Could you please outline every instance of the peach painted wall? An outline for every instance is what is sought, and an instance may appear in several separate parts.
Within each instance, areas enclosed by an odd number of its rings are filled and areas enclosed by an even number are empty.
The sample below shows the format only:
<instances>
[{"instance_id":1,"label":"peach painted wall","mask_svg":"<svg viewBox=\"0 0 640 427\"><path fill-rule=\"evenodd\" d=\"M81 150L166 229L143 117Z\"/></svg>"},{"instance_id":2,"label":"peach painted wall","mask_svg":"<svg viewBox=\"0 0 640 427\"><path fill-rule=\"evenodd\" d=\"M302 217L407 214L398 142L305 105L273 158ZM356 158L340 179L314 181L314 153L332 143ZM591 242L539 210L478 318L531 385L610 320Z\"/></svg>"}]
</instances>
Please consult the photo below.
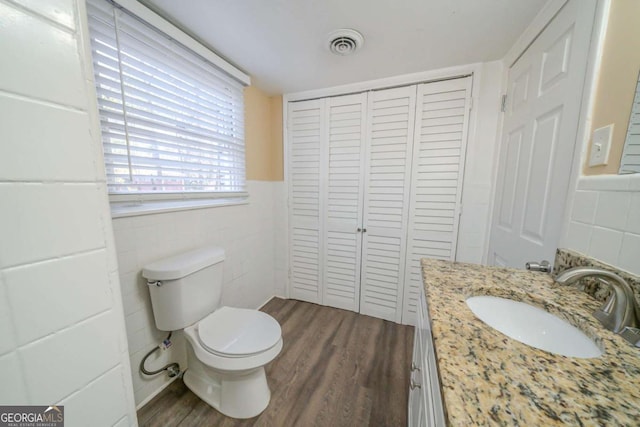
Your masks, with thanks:
<instances>
[{"instance_id":1,"label":"peach painted wall","mask_svg":"<svg viewBox=\"0 0 640 427\"><path fill-rule=\"evenodd\" d=\"M244 89L245 113L245 140L246 174L247 180L264 181L284 181L283 164L283 141L282 118L282 99L281 95L270 96L255 86L250 86Z\"/></svg>"}]
</instances>

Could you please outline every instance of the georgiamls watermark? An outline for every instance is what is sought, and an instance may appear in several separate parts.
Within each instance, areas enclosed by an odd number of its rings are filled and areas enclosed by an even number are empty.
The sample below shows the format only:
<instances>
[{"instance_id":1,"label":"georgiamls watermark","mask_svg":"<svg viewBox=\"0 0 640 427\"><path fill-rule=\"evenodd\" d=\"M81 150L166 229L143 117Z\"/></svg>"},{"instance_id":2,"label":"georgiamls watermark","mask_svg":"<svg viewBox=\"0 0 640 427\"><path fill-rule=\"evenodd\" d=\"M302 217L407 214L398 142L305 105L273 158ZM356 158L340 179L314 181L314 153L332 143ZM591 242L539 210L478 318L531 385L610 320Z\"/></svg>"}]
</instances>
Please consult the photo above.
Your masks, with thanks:
<instances>
[{"instance_id":1,"label":"georgiamls watermark","mask_svg":"<svg viewBox=\"0 0 640 427\"><path fill-rule=\"evenodd\" d=\"M38 406L34 405L26 406L13 406L5 405L0 407L0 427L64 427L64 406Z\"/></svg>"}]
</instances>

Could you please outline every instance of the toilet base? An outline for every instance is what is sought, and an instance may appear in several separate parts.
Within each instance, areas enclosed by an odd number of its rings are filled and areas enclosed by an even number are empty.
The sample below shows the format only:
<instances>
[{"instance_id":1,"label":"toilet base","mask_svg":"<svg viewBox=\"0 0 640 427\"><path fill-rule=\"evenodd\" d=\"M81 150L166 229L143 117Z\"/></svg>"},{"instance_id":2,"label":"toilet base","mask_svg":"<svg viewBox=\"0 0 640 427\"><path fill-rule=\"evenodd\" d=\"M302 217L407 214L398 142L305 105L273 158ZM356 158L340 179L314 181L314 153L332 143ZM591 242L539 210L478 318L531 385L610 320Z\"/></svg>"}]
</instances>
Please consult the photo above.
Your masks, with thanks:
<instances>
[{"instance_id":1,"label":"toilet base","mask_svg":"<svg viewBox=\"0 0 640 427\"><path fill-rule=\"evenodd\" d=\"M268 386L264 367L238 372L221 372L205 365L194 357L189 357L189 367L184 374L183 380L190 390L205 402L223 414L233 418L243 419L255 417L264 411L269 403L271 394Z\"/></svg>"}]
</instances>

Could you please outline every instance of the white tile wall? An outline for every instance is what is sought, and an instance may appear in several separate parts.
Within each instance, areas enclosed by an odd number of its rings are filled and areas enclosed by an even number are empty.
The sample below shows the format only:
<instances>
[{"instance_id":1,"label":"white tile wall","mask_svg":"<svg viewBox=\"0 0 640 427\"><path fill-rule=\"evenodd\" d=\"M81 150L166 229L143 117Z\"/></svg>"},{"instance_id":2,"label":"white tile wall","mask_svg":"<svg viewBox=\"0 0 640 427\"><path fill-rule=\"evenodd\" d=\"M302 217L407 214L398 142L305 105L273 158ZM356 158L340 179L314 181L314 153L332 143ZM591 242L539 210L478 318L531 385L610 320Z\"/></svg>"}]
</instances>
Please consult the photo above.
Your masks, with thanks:
<instances>
[{"instance_id":1,"label":"white tile wall","mask_svg":"<svg viewBox=\"0 0 640 427\"><path fill-rule=\"evenodd\" d=\"M27 385L23 378L23 367L16 351L0 357L0 373L3 383L3 387L0 387L0 402L4 405L24 405L30 402L35 402L30 399L27 389Z\"/></svg>"},{"instance_id":2,"label":"white tile wall","mask_svg":"<svg viewBox=\"0 0 640 427\"><path fill-rule=\"evenodd\" d=\"M223 304L238 307L257 308L276 294L284 296L286 259L285 187L283 182L270 182L248 181L249 203L245 205L219 207L119 218L113 220L123 302L129 347L136 404L141 405L165 386L169 380L165 375L147 378L138 373L138 366L142 357L168 334L156 329L146 281L141 277L141 271L145 264L185 251L207 245L217 245L226 250L223 279ZM153 368L162 366L170 361L176 361L186 368L186 343L181 334L177 333L171 348L159 355L155 355L148 360L148 366Z\"/></svg>"},{"instance_id":3,"label":"white tile wall","mask_svg":"<svg viewBox=\"0 0 640 427\"><path fill-rule=\"evenodd\" d=\"M125 372L122 366L118 366L90 384L86 388L82 393L77 393L70 396L62 403L65 405L69 405L79 409L72 412L65 412L68 423L76 425L87 425L89 419L92 426L109 426L116 425L120 420L127 407L126 396L121 394L117 394L118 390L124 379L129 377L129 372ZM114 399L104 400L101 398L106 395L114 395Z\"/></svg>"},{"instance_id":4,"label":"white tile wall","mask_svg":"<svg viewBox=\"0 0 640 427\"><path fill-rule=\"evenodd\" d=\"M5 288L1 275L0 278L0 337L4 337L0 341L0 356L13 350L16 346L15 331L14 333L15 328L13 324L12 313L9 307Z\"/></svg>"},{"instance_id":5,"label":"white tile wall","mask_svg":"<svg viewBox=\"0 0 640 427\"><path fill-rule=\"evenodd\" d=\"M287 189L285 184L281 182L276 185L274 189L274 218L275 248L275 278L274 291L276 296L284 297L288 297L288 221L287 198Z\"/></svg>"},{"instance_id":6,"label":"white tile wall","mask_svg":"<svg viewBox=\"0 0 640 427\"><path fill-rule=\"evenodd\" d=\"M631 196L629 211L629 213L625 230L630 233L640 234L640 189L637 189Z\"/></svg>"},{"instance_id":7,"label":"white tile wall","mask_svg":"<svg viewBox=\"0 0 640 427\"><path fill-rule=\"evenodd\" d=\"M93 148L90 135L90 123L86 112L72 110L7 95L0 99L0 115L3 119L3 124L0 128L0 140L5 141L20 139L20 145L0 144L0 178L19 180L93 181L97 179ZM28 116L32 122L40 125L25 127L23 119ZM30 160L28 162L20 162L10 161L17 157ZM47 145L41 142L47 140Z\"/></svg>"},{"instance_id":8,"label":"white tile wall","mask_svg":"<svg viewBox=\"0 0 640 427\"><path fill-rule=\"evenodd\" d=\"M52 328L58 330L71 326L96 314L109 310L113 304L110 289L105 249L95 251L10 269L5 269L5 279L8 297L12 304L22 308L14 313L15 328L19 345L26 344L49 334ZM71 300L75 301L73 305L66 304Z\"/></svg>"},{"instance_id":9,"label":"white tile wall","mask_svg":"<svg viewBox=\"0 0 640 427\"><path fill-rule=\"evenodd\" d=\"M571 248L578 252L585 254L589 253L589 247L591 240L592 229L593 229L592 225L579 222L575 221L571 221L568 226L568 241L571 242Z\"/></svg>"},{"instance_id":10,"label":"white tile wall","mask_svg":"<svg viewBox=\"0 0 640 427\"><path fill-rule=\"evenodd\" d=\"M578 191L575 195L572 212L572 219L581 223L592 224L594 220L598 203L598 192L594 191Z\"/></svg>"},{"instance_id":11,"label":"white tile wall","mask_svg":"<svg viewBox=\"0 0 640 427\"><path fill-rule=\"evenodd\" d=\"M91 97L95 97L85 43L87 31L83 0L17 0L0 2L0 56L2 60L0 88L0 198L3 204L0 213L0 346L0 404L65 404L66 426L113 425L126 420L127 425L137 425L131 378L121 373L130 371L124 320L100 148L98 125Z\"/></svg>"},{"instance_id":12,"label":"white tile wall","mask_svg":"<svg viewBox=\"0 0 640 427\"><path fill-rule=\"evenodd\" d=\"M80 109L86 109L87 101L87 93L81 60L79 53L77 32L63 29L47 18L38 14L38 10L26 10L7 3L0 3L0 45L3 55L2 79L0 79L0 89L27 96L32 99L45 100Z\"/></svg>"},{"instance_id":13,"label":"white tile wall","mask_svg":"<svg viewBox=\"0 0 640 427\"><path fill-rule=\"evenodd\" d=\"M25 382L34 402L45 402L56 401L61 395L66 396L87 385L87 378L94 379L105 374L119 364L120 355L118 346L117 335L120 331L112 327L115 323L113 311L109 311L78 324L20 348L18 353L25 366ZM43 355L46 355L46 363L42 363Z\"/></svg>"},{"instance_id":14,"label":"white tile wall","mask_svg":"<svg viewBox=\"0 0 640 427\"><path fill-rule=\"evenodd\" d=\"M589 247L588 255L612 265L617 265L623 237L623 233L619 231L604 227L593 226Z\"/></svg>"},{"instance_id":15,"label":"white tile wall","mask_svg":"<svg viewBox=\"0 0 640 427\"><path fill-rule=\"evenodd\" d=\"M4 205L13 208L0 210L0 235L13 244L0 247L0 267L7 267L75 254L104 247L105 243L103 217L99 200L105 197L106 192L101 184L93 183L28 183L0 185L0 198ZM25 125L30 118L26 117L22 120Z\"/></svg>"},{"instance_id":16,"label":"white tile wall","mask_svg":"<svg viewBox=\"0 0 640 427\"><path fill-rule=\"evenodd\" d=\"M562 246L590 256L635 274L640 274L640 174L622 176L612 175L580 178L573 199L570 218L565 238Z\"/></svg>"},{"instance_id":17,"label":"white tile wall","mask_svg":"<svg viewBox=\"0 0 640 427\"><path fill-rule=\"evenodd\" d=\"M640 264L640 234L624 233L623 239L618 260L618 265L623 269L629 271L638 271L639 269L638 264Z\"/></svg>"},{"instance_id":18,"label":"white tile wall","mask_svg":"<svg viewBox=\"0 0 640 427\"><path fill-rule=\"evenodd\" d=\"M52 21L64 26L74 31L76 27L75 18L75 4L73 0L48 0L45 2L41 0L12 0L16 3L36 12Z\"/></svg>"},{"instance_id":19,"label":"white tile wall","mask_svg":"<svg viewBox=\"0 0 640 427\"><path fill-rule=\"evenodd\" d=\"M629 210L630 200L630 192L624 191L620 191L616 192L612 191L608 192L599 192L594 223L604 227L616 230L624 230Z\"/></svg>"}]
</instances>

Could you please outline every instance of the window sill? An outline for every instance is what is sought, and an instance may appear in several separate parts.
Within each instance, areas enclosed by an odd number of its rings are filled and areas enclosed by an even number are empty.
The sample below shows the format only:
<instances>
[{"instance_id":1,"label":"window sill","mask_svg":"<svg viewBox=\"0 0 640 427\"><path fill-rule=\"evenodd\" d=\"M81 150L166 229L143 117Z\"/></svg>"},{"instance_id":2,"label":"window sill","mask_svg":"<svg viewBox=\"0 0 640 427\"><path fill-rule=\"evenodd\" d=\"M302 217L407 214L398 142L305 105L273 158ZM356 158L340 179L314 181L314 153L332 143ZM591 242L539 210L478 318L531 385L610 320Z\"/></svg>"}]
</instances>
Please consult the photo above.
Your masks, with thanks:
<instances>
[{"instance_id":1,"label":"window sill","mask_svg":"<svg viewBox=\"0 0 640 427\"><path fill-rule=\"evenodd\" d=\"M172 212L217 207L231 206L249 204L248 197L236 197L232 198L201 199L189 200L172 200L156 201L134 202L111 202L111 215L112 219Z\"/></svg>"}]
</instances>

